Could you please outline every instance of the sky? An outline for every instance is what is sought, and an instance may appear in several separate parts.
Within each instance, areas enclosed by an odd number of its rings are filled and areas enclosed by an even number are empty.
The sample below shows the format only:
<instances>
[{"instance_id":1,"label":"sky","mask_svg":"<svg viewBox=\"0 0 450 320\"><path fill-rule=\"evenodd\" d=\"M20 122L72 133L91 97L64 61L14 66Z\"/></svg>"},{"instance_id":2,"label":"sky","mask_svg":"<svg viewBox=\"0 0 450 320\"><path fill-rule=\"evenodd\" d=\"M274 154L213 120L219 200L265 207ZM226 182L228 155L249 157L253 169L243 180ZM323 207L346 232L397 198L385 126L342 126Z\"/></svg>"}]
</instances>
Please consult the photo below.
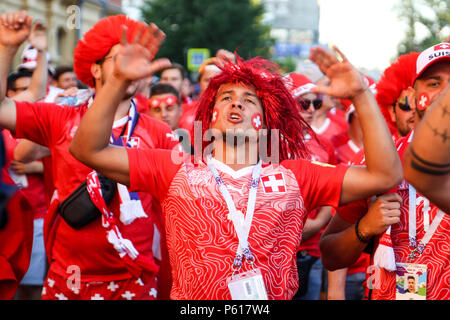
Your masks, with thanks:
<instances>
[{"instance_id":1,"label":"sky","mask_svg":"<svg viewBox=\"0 0 450 320\"><path fill-rule=\"evenodd\" d=\"M406 24L398 19L398 12L393 9L394 4L398 1L388 0L320 0L320 7L319 42L331 45L335 45L345 54L349 61L358 68L375 69L382 71L390 65L392 58L396 58L396 52L397 46L404 36Z\"/></svg>"},{"instance_id":2,"label":"sky","mask_svg":"<svg viewBox=\"0 0 450 320\"><path fill-rule=\"evenodd\" d=\"M318 0L320 4L319 42L330 45L337 45L340 49L357 68L376 69L381 72L390 65L392 58L396 57L397 46L404 36L406 24L397 17L398 12L393 10L394 5L399 0ZM139 17L139 10L136 8L143 0L123 0L123 4L126 8L127 14L135 18Z\"/></svg>"}]
</instances>

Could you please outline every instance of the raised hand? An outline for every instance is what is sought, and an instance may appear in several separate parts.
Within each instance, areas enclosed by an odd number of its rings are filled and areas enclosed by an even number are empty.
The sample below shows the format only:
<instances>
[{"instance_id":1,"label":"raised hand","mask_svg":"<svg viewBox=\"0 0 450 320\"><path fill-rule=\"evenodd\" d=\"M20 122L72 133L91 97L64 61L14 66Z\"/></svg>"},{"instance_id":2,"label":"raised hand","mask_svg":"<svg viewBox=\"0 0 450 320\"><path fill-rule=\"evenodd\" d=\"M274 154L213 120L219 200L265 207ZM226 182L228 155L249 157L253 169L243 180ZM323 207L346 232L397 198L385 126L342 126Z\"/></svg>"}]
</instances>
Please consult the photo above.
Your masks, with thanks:
<instances>
[{"instance_id":1,"label":"raised hand","mask_svg":"<svg viewBox=\"0 0 450 320\"><path fill-rule=\"evenodd\" d=\"M47 49L47 40L46 29L45 25L38 21L32 26L31 32L28 38L29 43L35 48L40 51L46 51Z\"/></svg>"},{"instance_id":2,"label":"raised hand","mask_svg":"<svg viewBox=\"0 0 450 320\"><path fill-rule=\"evenodd\" d=\"M4 13L0 15L0 44L1 46L18 48L28 37L31 31L32 17L28 15L26 11L17 11L19 12Z\"/></svg>"},{"instance_id":3,"label":"raised hand","mask_svg":"<svg viewBox=\"0 0 450 320\"><path fill-rule=\"evenodd\" d=\"M351 99L364 92L368 87L362 75L358 71L347 59L341 51L337 47L333 47L334 51L341 57L341 60L337 58L336 54L330 52L321 47L318 47L311 49L310 58L330 80L330 86L322 86L320 85L312 89L311 92L324 94L338 98L342 98Z\"/></svg>"},{"instance_id":4,"label":"raised hand","mask_svg":"<svg viewBox=\"0 0 450 320\"><path fill-rule=\"evenodd\" d=\"M127 29L124 25L122 28L121 47L115 57L114 76L131 81L141 79L150 76L155 72L167 66L170 66L170 60L163 58L152 61L164 39L166 35L153 23L148 26L143 22L131 42L127 41Z\"/></svg>"}]
</instances>

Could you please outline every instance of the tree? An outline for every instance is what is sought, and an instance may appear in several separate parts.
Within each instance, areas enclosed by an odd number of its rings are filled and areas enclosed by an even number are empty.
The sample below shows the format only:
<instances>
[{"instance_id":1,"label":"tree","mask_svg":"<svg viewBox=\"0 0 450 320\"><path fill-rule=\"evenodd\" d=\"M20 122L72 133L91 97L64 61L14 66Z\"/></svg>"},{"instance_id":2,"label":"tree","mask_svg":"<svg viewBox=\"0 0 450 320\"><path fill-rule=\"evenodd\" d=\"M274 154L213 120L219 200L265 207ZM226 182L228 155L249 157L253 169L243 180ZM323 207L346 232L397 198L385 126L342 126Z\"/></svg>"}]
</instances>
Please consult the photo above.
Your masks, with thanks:
<instances>
[{"instance_id":1,"label":"tree","mask_svg":"<svg viewBox=\"0 0 450 320\"><path fill-rule=\"evenodd\" d=\"M449 25L450 23L450 2L446 0L400 0L397 6L397 10L399 13L399 18L403 20L407 23L407 31L404 38L398 46L398 53L399 55L411 52L412 51L422 51L432 45L443 41L450 33ZM419 27L421 27L426 30L426 35L423 39L418 39L417 31Z\"/></svg>"},{"instance_id":2,"label":"tree","mask_svg":"<svg viewBox=\"0 0 450 320\"><path fill-rule=\"evenodd\" d=\"M263 5L251 0L216 0L212 1L196 0L146 0L141 10L143 19L147 22L153 22L166 33L166 38L159 52L157 57L166 57L176 62L186 65L186 53L189 48L209 48L213 56L221 48L234 52L236 49L238 54L244 58L257 56L268 57L273 41L270 37L270 27L263 25L261 22L264 11Z\"/></svg>"}]
</instances>

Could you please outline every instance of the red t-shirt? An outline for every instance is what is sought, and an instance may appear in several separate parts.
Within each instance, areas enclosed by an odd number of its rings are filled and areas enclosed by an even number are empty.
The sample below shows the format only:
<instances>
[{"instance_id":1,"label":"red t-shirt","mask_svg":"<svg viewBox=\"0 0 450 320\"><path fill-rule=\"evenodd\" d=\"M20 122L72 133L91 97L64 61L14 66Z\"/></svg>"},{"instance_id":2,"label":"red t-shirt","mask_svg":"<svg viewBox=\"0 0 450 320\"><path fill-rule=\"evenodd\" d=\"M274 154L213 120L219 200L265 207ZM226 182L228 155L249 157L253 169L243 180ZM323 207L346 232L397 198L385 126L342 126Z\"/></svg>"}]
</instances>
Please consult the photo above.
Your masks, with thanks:
<instances>
[{"instance_id":1,"label":"red t-shirt","mask_svg":"<svg viewBox=\"0 0 450 320\"><path fill-rule=\"evenodd\" d=\"M351 139L347 139L349 140L344 144L336 148L336 152L337 158L339 163L343 163L350 164L360 150L360 149Z\"/></svg>"},{"instance_id":2,"label":"red t-shirt","mask_svg":"<svg viewBox=\"0 0 450 320\"><path fill-rule=\"evenodd\" d=\"M347 130L343 128L341 124L328 118L327 118L324 123L320 128L312 127L315 133L321 137L327 139L332 143L334 147L337 147L344 143L347 136Z\"/></svg>"},{"instance_id":3,"label":"red t-shirt","mask_svg":"<svg viewBox=\"0 0 450 320\"><path fill-rule=\"evenodd\" d=\"M334 165L337 163L334 149L330 142L326 139L317 136L317 140L306 137L306 145L311 155L311 160ZM324 228L306 241L302 242L298 250L307 250L308 254L315 257L321 257L321 253L319 247L319 243L320 237L323 232L325 228ZM308 219L316 219L319 209L317 208L311 211L308 215Z\"/></svg>"},{"instance_id":4,"label":"red t-shirt","mask_svg":"<svg viewBox=\"0 0 450 320\"><path fill-rule=\"evenodd\" d=\"M92 170L75 159L69 152L69 145L77 129L82 117L87 110L87 104L79 107L64 106L53 104L16 102L17 118L16 137L28 139L48 147L52 154L52 170L55 186L61 202L74 191L86 178ZM78 230L71 228L63 219L59 219L59 223L56 228L51 253L50 269L59 275L67 277L67 267L75 265L80 267L81 281L106 281L131 277L118 254L111 244L107 241L105 229L101 226L101 218ZM153 221L151 205L152 197L145 193L138 193L148 217L137 219L129 225L123 225L118 218L118 224L123 237L132 241L135 247L141 254L152 258ZM137 149L152 148L171 148L175 145L168 136L172 133L168 126L148 116L141 114L133 135L133 144ZM111 211L118 217L120 213L117 192L110 206ZM112 130L116 138L122 131L122 126Z\"/></svg>"},{"instance_id":5,"label":"red t-shirt","mask_svg":"<svg viewBox=\"0 0 450 320\"><path fill-rule=\"evenodd\" d=\"M0 300L8 300L12 299L17 290L19 284L28 269L31 255L33 239L33 211L27 199L21 190L17 190L7 203L6 210L8 214L8 219L5 227L0 230ZM10 185L14 185L13 181L8 175L6 170L2 167L2 178L3 182Z\"/></svg>"},{"instance_id":6,"label":"red t-shirt","mask_svg":"<svg viewBox=\"0 0 450 320\"><path fill-rule=\"evenodd\" d=\"M196 114L198 105L198 101L188 101L190 102L183 103L182 108L183 112L179 119L179 123L178 127L187 130L188 132L192 134L193 130L193 126L195 119Z\"/></svg>"},{"instance_id":7,"label":"red t-shirt","mask_svg":"<svg viewBox=\"0 0 450 320\"><path fill-rule=\"evenodd\" d=\"M45 196L46 194L43 174L25 174L28 186L22 189L23 194L27 198L29 203L32 207L34 214L34 219L39 219L44 217L47 210L46 198ZM14 149L18 145L18 141L14 138L8 130L4 129L3 128L2 133L5 142L6 156L7 161L6 163L6 167L9 167L11 161L12 161Z\"/></svg>"},{"instance_id":8,"label":"red t-shirt","mask_svg":"<svg viewBox=\"0 0 450 320\"><path fill-rule=\"evenodd\" d=\"M225 280L233 273L231 268L238 246L238 239L232 223L228 218L228 209L215 181L207 166L203 163L195 165L189 161L179 163L173 161L173 154L168 151L127 149L130 163L130 185L133 190L146 190L160 200L166 223L167 242L173 276L172 299L231 299ZM336 168L324 167L305 160L284 161L279 165L263 165L257 195L253 220L248 240L255 259L255 264L262 272L269 299L291 299L298 289L298 277L296 261L296 253L301 240L302 231L307 212L316 207L324 205L338 206L341 187L346 168L341 166ZM237 209L245 212L253 167L247 167L237 171L216 160L212 160L229 190Z\"/></svg>"},{"instance_id":9,"label":"red t-shirt","mask_svg":"<svg viewBox=\"0 0 450 320\"><path fill-rule=\"evenodd\" d=\"M421 255L411 262L417 264L426 264L428 268L427 281L427 300L446 300L450 299L450 291L448 285L450 282L450 246L447 244L450 243L450 216L446 214ZM409 245L409 225L408 221L409 199L409 185L405 180L394 189L402 198L401 214L399 223L392 225L391 230L391 238L395 256L396 263L406 263L410 252ZM395 285L396 273L380 269L379 275L380 279L380 287L372 290L372 299L377 300L394 300L396 293ZM427 210L425 203L429 202L429 222L433 221L439 209L417 192L416 198L417 236L418 242L422 239L425 233L424 226L424 210ZM368 207L367 201L361 201L338 209L338 214L344 219L353 223L360 217L366 214ZM413 130L409 135L398 140L396 144L401 160L412 138Z\"/></svg>"}]
</instances>

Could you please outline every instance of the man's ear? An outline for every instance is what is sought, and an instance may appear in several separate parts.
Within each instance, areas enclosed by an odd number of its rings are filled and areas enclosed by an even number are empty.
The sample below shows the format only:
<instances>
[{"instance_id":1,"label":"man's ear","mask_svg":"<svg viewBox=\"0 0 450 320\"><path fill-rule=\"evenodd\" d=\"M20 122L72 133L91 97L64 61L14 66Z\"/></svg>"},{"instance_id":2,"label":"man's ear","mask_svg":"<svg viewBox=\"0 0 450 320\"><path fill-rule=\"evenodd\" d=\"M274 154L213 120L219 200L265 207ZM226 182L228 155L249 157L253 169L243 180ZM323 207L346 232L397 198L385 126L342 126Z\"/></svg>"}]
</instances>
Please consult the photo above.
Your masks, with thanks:
<instances>
[{"instance_id":1,"label":"man's ear","mask_svg":"<svg viewBox=\"0 0 450 320\"><path fill-rule=\"evenodd\" d=\"M395 106L391 105L388 106L388 110L391 120L391 121L395 123L396 122L396 118L395 109L394 111Z\"/></svg>"},{"instance_id":2,"label":"man's ear","mask_svg":"<svg viewBox=\"0 0 450 320\"><path fill-rule=\"evenodd\" d=\"M90 71L91 69L91 73L96 82L101 83L102 77L102 73L101 66L99 64L93 63L91 66Z\"/></svg>"}]
</instances>

